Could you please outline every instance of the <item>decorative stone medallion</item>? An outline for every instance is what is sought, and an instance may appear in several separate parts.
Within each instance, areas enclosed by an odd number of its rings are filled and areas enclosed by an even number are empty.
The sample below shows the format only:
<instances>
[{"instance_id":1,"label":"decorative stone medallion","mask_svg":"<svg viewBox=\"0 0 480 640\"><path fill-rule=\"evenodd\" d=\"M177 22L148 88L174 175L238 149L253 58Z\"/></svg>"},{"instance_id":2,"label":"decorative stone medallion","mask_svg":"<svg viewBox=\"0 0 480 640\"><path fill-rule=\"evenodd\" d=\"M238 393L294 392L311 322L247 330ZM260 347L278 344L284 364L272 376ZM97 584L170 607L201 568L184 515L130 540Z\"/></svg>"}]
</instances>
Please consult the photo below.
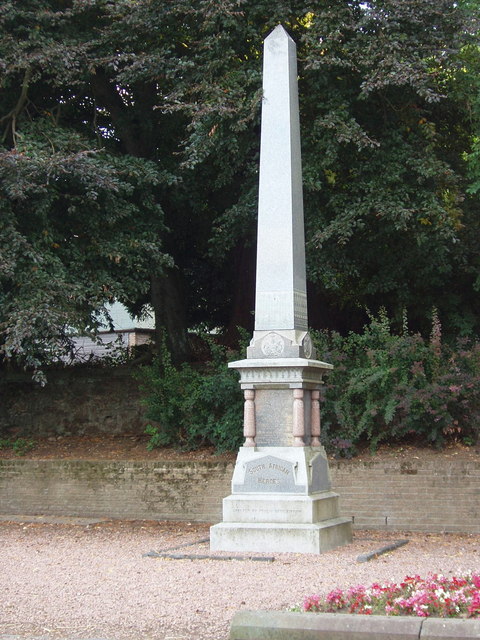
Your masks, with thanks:
<instances>
[{"instance_id":1,"label":"decorative stone medallion","mask_svg":"<svg viewBox=\"0 0 480 640\"><path fill-rule=\"evenodd\" d=\"M279 357L283 354L285 346L284 339L279 335L275 333L270 333L262 340L261 347L262 353L267 357Z\"/></svg>"},{"instance_id":2,"label":"decorative stone medallion","mask_svg":"<svg viewBox=\"0 0 480 640\"><path fill-rule=\"evenodd\" d=\"M304 357L307 358L311 358L313 351L313 344L311 338L309 334L307 334L304 339L303 344Z\"/></svg>"}]
</instances>

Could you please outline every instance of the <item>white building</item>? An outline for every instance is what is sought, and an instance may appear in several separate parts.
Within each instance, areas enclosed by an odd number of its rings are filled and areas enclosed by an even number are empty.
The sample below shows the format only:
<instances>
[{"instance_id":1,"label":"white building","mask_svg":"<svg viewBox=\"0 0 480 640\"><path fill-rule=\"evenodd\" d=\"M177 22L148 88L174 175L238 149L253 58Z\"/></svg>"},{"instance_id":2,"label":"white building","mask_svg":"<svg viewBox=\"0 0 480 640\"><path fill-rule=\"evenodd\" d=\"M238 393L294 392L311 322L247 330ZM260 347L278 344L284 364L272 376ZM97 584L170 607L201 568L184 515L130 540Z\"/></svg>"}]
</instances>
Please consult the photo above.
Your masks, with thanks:
<instances>
[{"instance_id":1,"label":"white building","mask_svg":"<svg viewBox=\"0 0 480 640\"><path fill-rule=\"evenodd\" d=\"M99 359L121 357L128 350L151 342L153 337L155 327L153 310L149 309L142 319L136 319L131 316L123 304L116 302L107 306L107 310L110 316L113 328L105 318L104 330L99 331L96 338L85 336L77 336L73 338L74 348L74 354L71 360L75 362L84 362Z\"/></svg>"}]
</instances>

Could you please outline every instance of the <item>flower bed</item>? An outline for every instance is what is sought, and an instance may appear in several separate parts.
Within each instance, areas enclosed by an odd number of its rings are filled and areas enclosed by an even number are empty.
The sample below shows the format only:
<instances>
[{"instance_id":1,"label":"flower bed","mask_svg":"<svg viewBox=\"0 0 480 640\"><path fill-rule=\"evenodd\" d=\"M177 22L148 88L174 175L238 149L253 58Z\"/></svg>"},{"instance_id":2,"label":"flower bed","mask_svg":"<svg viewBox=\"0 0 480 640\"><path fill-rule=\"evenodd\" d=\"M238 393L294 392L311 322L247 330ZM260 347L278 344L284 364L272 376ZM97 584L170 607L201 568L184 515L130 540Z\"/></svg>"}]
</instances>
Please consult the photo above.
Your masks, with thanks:
<instances>
[{"instance_id":1,"label":"flower bed","mask_svg":"<svg viewBox=\"0 0 480 640\"><path fill-rule=\"evenodd\" d=\"M427 617L431 616L449 618L480 618L480 574L474 574L450 578L437 574L430 574L424 579L419 576L408 576L400 583L373 584L368 587L361 585L344 590L338 589L333 590L324 599L317 595L311 595L304 600L303 610L309 612L352 613L368 615L375 614L395 616L404 615Z\"/></svg>"}]
</instances>

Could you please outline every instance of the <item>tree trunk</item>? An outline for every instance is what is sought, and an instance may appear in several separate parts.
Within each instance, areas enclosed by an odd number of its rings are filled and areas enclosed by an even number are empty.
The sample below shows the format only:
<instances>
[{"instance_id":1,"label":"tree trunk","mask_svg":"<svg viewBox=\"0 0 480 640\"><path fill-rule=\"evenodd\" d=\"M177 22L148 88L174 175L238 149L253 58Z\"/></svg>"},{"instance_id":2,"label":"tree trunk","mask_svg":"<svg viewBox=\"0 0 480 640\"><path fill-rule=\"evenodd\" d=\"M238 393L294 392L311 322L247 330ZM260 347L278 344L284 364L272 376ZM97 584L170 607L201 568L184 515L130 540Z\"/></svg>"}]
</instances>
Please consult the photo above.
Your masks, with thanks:
<instances>
[{"instance_id":1,"label":"tree trunk","mask_svg":"<svg viewBox=\"0 0 480 640\"><path fill-rule=\"evenodd\" d=\"M127 154L154 160L156 151L156 140L149 128L149 118L156 100L155 84L136 83L133 88L136 96L136 108L126 107L119 94L116 86L105 70L99 67L92 76L92 86L97 103L108 110L114 123L116 134L120 139ZM164 341L171 355L173 364L179 364L188 360L190 356L190 352L187 332L186 309L184 299L181 272L177 269L166 270L163 276L151 276L151 301L155 315L157 349Z\"/></svg>"},{"instance_id":2,"label":"tree trunk","mask_svg":"<svg viewBox=\"0 0 480 640\"><path fill-rule=\"evenodd\" d=\"M164 339L171 356L173 364L177 365L189 360L190 354L183 291L181 276L178 270L170 269L162 276L151 276L151 299L155 314L156 336L157 348L161 345Z\"/></svg>"},{"instance_id":3,"label":"tree trunk","mask_svg":"<svg viewBox=\"0 0 480 640\"><path fill-rule=\"evenodd\" d=\"M246 245L241 245L235 249L233 258L235 266L235 277L233 291L232 311L225 334L224 341L226 345L234 347L237 345L240 335L238 331L238 327L242 327L252 334L254 326L255 286L255 244Z\"/></svg>"}]
</instances>

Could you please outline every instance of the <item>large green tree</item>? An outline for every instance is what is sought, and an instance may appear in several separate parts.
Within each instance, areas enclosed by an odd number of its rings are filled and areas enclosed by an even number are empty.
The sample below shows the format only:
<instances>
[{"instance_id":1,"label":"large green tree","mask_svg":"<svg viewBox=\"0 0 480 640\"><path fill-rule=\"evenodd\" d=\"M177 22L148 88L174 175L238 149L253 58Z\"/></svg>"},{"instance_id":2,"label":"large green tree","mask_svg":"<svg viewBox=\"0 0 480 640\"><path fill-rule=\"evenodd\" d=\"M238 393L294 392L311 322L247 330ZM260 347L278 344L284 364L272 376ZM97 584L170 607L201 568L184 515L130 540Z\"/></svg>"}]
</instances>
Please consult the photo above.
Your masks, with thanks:
<instances>
[{"instance_id":1,"label":"large green tree","mask_svg":"<svg viewBox=\"0 0 480 640\"><path fill-rule=\"evenodd\" d=\"M68 337L68 327L94 327L97 308L114 296L138 311L149 298L154 304L158 329L164 332L176 361L188 357L187 327L200 324L230 328L251 323L261 88L262 39L281 21L298 45L309 279L312 284L310 316L314 325L350 329L362 322L362 308L384 305L398 318L406 307L419 328L435 304L452 331L478 329L478 307L473 294L478 279L476 169L475 131L478 126L478 49L470 40L478 5L447 0L297 1L209 0L24 0L20 3L6 0L0 8L0 120L3 149L0 155L2 250L0 256L0 319L5 354L35 363Z\"/></svg>"}]
</instances>

